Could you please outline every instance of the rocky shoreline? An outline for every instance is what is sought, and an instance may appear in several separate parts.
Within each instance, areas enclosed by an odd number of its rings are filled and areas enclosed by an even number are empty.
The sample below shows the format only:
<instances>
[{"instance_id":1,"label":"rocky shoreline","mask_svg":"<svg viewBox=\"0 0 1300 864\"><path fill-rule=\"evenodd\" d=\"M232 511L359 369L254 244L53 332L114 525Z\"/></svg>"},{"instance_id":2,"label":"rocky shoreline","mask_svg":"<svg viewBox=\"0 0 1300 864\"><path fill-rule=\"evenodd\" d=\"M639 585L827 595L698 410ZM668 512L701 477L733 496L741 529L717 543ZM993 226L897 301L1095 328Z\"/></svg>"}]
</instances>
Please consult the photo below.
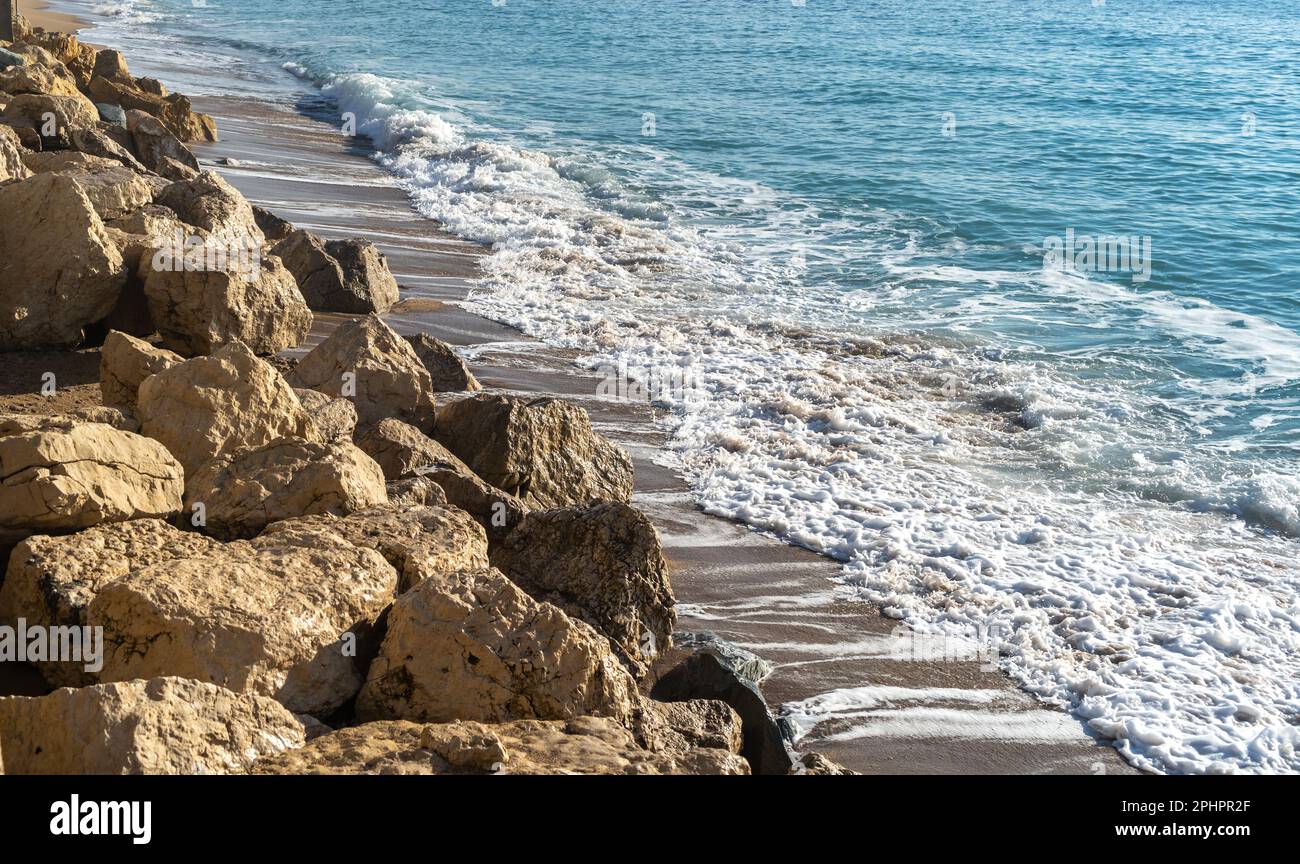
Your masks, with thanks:
<instances>
[{"instance_id":1,"label":"rocky shoreline","mask_svg":"<svg viewBox=\"0 0 1300 864\"><path fill-rule=\"evenodd\" d=\"M188 143L216 140L216 123L154 79L132 77L123 55L25 25L17 41L0 47L0 347L26 373L40 371L42 401L6 401L0 420L0 547L9 563L0 592L0 626L62 648L102 645L101 657L71 661L50 650L24 654L53 693L0 698L0 758L8 773L428 773L729 774L844 773L825 757L790 751L741 658L716 646L674 650L675 600L659 535L632 501L633 461L573 403L484 393L455 350L428 333L400 336L381 318L400 298L385 256L366 238L325 240L251 204L218 174L203 171ZM58 371L98 347L100 400L60 400ZM333 332L303 353L317 315L340 317Z\"/></svg>"}]
</instances>

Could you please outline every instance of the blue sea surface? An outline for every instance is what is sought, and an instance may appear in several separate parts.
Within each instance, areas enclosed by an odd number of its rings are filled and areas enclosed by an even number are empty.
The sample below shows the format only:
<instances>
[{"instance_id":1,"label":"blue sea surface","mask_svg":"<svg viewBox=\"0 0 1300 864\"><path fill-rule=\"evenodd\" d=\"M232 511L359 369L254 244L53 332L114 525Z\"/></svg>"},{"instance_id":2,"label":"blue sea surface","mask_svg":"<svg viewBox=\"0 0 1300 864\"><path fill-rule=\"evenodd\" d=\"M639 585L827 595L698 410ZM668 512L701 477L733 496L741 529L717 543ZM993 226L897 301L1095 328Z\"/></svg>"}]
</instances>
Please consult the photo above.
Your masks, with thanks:
<instances>
[{"instance_id":1,"label":"blue sea surface","mask_svg":"<svg viewBox=\"0 0 1300 864\"><path fill-rule=\"evenodd\" d=\"M1170 771L1295 770L1300 703L1300 579L1294 560L1300 513L1300 4L1275 0L1053 0L806 0L604 0L140 1L99 6L105 40L131 50L204 57L177 87L291 100L304 81L334 102L342 125L354 120L424 214L495 249L472 307L540 337L589 351L592 365L673 366L697 375L708 406L670 420L684 470L704 507L844 560L847 585L901 615L943 628L1007 624L1006 667L1030 690L1070 706L1141 766ZM1084 253L1090 238L1124 238L1100 262ZM1072 267L1053 266L1068 241Z\"/></svg>"}]
</instances>

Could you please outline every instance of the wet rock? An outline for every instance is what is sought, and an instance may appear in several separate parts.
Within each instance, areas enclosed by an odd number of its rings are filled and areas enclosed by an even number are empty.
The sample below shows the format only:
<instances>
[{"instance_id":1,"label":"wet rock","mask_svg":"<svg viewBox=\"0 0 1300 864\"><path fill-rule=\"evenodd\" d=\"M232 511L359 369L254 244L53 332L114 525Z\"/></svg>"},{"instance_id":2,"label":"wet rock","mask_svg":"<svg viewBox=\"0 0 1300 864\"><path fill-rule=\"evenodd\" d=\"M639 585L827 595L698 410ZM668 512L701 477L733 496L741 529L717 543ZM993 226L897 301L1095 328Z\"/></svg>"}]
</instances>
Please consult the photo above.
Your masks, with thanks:
<instances>
[{"instance_id":1,"label":"wet rock","mask_svg":"<svg viewBox=\"0 0 1300 864\"><path fill-rule=\"evenodd\" d=\"M857 776L857 773L836 763L820 753L811 752L802 755L796 762L790 773L807 776Z\"/></svg>"},{"instance_id":2,"label":"wet rock","mask_svg":"<svg viewBox=\"0 0 1300 864\"><path fill-rule=\"evenodd\" d=\"M304 357L289 377L294 386L317 390L332 396L352 399L356 406L360 424L368 424L392 417L424 429L432 427L434 411L428 374L408 344L376 316L369 316L342 324L336 331Z\"/></svg>"},{"instance_id":3,"label":"wet rock","mask_svg":"<svg viewBox=\"0 0 1300 864\"><path fill-rule=\"evenodd\" d=\"M756 686L735 672L710 648L698 652L667 673L656 683L651 692L652 698L665 702L700 700L719 700L730 706L741 717L744 743L742 753L756 774L788 775L794 763L784 738L768 710L765 700Z\"/></svg>"},{"instance_id":4,"label":"wet rock","mask_svg":"<svg viewBox=\"0 0 1300 864\"><path fill-rule=\"evenodd\" d=\"M372 242L357 238L326 241L325 246L327 253L339 263L344 277L344 287L348 294L361 300L358 306L371 308L356 308L357 313L372 311L383 313L399 300L399 288L391 272L386 258Z\"/></svg>"},{"instance_id":5,"label":"wet rock","mask_svg":"<svg viewBox=\"0 0 1300 864\"><path fill-rule=\"evenodd\" d=\"M355 314L380 313L387 311L398 299L398 287L388 268L384 258L374 245L365 241L324 241L304 230L295 230L272 249L272 254L279 256L296 279L309 307L314 310Z\"/></svg>"}]
</instances>

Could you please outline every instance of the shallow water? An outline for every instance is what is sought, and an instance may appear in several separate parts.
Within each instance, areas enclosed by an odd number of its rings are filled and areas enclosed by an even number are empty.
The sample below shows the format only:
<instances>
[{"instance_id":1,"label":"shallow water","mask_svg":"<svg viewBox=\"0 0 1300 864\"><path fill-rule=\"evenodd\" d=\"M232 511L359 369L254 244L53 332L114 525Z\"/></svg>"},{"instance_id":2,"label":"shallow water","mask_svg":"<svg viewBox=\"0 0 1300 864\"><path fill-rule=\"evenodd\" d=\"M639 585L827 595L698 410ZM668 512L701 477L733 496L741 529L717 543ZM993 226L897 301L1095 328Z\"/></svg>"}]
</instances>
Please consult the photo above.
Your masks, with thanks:
<instances>
[{"instance_id":1,"label":"shallow water","mask_svg":"<svg viewBox=\"0 0 1300 864\"><path fill-rule=\"evenodd\" d=\"M375 143L422 213L494 248L471 308L558 344L582 349L615 390L641 378L666 407L679 461L704 507L843 560L847 582L895 615L997 645L1003 667L1035 694L1068 706L1139 766L1168 771L1300 769L1297 429L1300 425L1300 240L1293 193L1300 170L1300 8L1279 2L1019 3L720 0L711 3L367 2L211 0L103 5L103 42L155 55L204 55L178 89L296 100L317 86ZM1134 238L1118 270L1054 269L1044 250L1097 234Z\"/></svg>"}]
</instances>

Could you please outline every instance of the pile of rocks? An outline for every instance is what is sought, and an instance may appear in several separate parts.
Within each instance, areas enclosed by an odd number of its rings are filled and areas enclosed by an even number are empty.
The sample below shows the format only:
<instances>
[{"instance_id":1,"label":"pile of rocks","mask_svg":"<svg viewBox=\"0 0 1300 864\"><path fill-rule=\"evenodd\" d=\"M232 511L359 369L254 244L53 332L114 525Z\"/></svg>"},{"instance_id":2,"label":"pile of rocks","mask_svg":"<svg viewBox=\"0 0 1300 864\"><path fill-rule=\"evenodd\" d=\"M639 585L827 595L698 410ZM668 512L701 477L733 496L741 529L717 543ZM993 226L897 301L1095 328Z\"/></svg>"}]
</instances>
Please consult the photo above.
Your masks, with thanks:
<instances>
[{"instance_id":1,"label":"pile of rocks","mask_svg":"<svg viewBox=\"0 0 1300 864\"><path fill-rule=\"evenodd\" d=\"M9 562L0 589L0 625L103 642L99 657L27 656L53 691L45 696L0 698L0 761L10 773L353 773L751 773L755 739L725 697L700 699L679 687L669 703L646 696L654 664L672 644L675 602L658 536L647 518L629 505L634 474L629 456L594 430L584 410L559 401L486 394L452 349L428 335L402 339L378 316L398 299L398 286L377 248L363 240L326 242L255 208L217 174L201 172L185 141L216 139L215 123L155 80L131 77L122 55L26 27L0 50L0 351L67 350L100 345L102 406L56 415L0 414L0 550ZM295 364L275 364L271 356L304 342L315 309L354 314ZM768 756L763 773L785 773L794 761Z\"/></svg>"}]
</instances>

